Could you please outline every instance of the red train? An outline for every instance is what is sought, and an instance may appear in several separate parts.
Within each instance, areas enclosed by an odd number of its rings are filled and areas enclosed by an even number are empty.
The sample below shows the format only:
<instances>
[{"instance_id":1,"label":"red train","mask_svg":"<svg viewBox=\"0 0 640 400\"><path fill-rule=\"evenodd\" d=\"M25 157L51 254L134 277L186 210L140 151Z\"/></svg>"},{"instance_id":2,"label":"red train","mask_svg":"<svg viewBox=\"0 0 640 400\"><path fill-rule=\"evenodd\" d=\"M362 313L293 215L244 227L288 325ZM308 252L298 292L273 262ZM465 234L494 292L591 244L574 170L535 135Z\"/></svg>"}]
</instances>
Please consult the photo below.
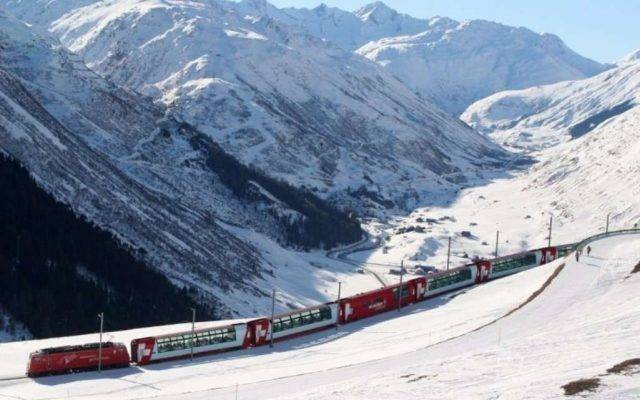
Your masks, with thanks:
<instances>
[{"instance_id":1,"label":"red train","mask_svg":"<svg viewBox=\"0 0 640 400\"><path fill-rule=\"evenodd\" d=\"M47 348L31 353L29 359L27 370L27 376L32 377L40 376L92 370L97 370L99 366L99 359L101 358L102 369L108 369L113 368L128 367L130 363L130 359L129 354L125 345L121 343L103 342L101 351L99 343L93 343L82 345Z\"/></svg>"},{"instance_id":2,"label":"red train","mask_svg":"<svg viewBox=\"0 0 640 400\"><path fill-rule=\"evenodd\" d=\"M565 256L574 246L569 245L534 250L489 260L479 260L472 264L422 277L410 279L402 283L343 298L337 301L274 316L273 321L269 318L262 317L231 325L136 339L131 342L131 362L141 365L173 359L188 357L192 354L196 355L209 354L265 345L272 339L276 341L286 340L341 324L345 324L398 308L398 303L404 306L447 292L516 273L553 261L559 256ZM31 354L28 370L29 376L85 370L97 369L98 357L98 344L45 349ZM103 366L107 368L128 366L130 360L126 349L123 344L105 343L103 349Z\"/></svg>"}]
</instances>

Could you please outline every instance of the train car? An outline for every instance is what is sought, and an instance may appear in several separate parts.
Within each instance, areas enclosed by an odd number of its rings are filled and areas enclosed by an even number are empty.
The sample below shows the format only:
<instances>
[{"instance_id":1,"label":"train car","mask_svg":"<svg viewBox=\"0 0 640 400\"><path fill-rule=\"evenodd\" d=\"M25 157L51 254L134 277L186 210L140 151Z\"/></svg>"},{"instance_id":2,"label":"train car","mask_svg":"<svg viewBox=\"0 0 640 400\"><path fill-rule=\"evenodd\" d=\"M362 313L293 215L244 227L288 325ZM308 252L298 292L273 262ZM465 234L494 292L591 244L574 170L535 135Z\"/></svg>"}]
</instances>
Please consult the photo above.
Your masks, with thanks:
<instances>
[{"instance_id":1,"label":"train car","mask_svg":"<svg viewBox=\"0 0 640 400\"><path fill-rule=\"evenodd\" d=\"M39 350L30 354L29 361L27 367L27 376L31 377L84 371L97 370L100 362L103 369L119 368L128 367L130 362L129 354L125 345L121 343L103 342L101 351L99 343L93 343L82 345L67 346L48 348Z\"/></svg>"},{"instance_id":2,"label":"train car","mask_svg":"<svg viewBox=\"0 0 640 400\"><path fill-rule=\"evenodd\" d=\"M274 341L284 340L322 330L336 325L338 318L338 304L334 302L313 307L282 314L275 315L273 319L273 337Z\"/></svg>"},{"instance_id":3,"label":"train car","mask_svg":"<svg viewBox=\"0 0 640 400\"><path fill-rule=\"evenodd\" d=\"M441 272L427 276L427 285L426 296L431 297L446 292L460 288L472 285L476 283L478 272L478 267L472 264Z\"/></svg>"},{"instance_id":4,"label":"train car","mask_svg":"<svg viewBox=\"0 0 640 400\"><path fill-rule=\"evenodd\" d=\"M240 323L231 325L176 333L136 339L131 341L131 356L132 362L142 365L156 362L189 357L193 348L193 355L211 354L244 348L248 346L247 341L247 323Z\"/></svg>"},{"instance_id":5,"label":"train car","mask_svg":"<svg viewBox=\"0 0 640 400\"><path fill-rule=\"evenodd\" d=\"M386 287L345 298L340 300L340 323L342 324L365 318L387 311L397 308L399 295L400 285L395 285ZM401 293L401 301L402 305L407 305L418 301L418 284L423 281L419 279L414 279L402 284Z\"/></svg>"},{"instance_id":6,"label":"train car","mask_svg":"<svg viewBox=\"0 0 640 400\"><path fill-rule=\"evenodd\" d=\"M494 279L513 274L541 265L543 260L543 250L535 250L533 251L525 252L490 260L491 268L489 279Z\"/></svg>"},{"instance_id":7,"label":"train car","mask_svg":"<svg viewBox=\"0 0 640 400\"><path fill-rule=\"evenodd\" d=\"M565 257L573 251L575 250L576 245L574 244L569 244L565 245L557 246L557 258L563 258Z\"/></svg>"}]
</instances>

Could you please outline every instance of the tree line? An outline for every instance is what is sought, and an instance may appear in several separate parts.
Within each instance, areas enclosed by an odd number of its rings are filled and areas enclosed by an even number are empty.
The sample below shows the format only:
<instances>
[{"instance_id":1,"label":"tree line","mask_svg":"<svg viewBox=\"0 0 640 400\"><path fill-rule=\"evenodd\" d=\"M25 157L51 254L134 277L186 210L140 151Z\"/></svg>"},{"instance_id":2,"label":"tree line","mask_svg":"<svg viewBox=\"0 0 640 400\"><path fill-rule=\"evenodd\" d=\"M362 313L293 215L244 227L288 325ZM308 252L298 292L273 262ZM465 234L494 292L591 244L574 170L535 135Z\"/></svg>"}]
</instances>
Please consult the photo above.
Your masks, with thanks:
<instances>
[{"instance_id":1,"label":"tree line","mask_svg":"<svg viewBox=\"0 0 640 400\"><path fill-rule=\"evenodd\" d=\"M210 319L215 316L212 307L194 302L187 288L177 289L165 276L146 265L139 252L123 244L112 234L79 216L40 187L20 163L0 153L0 305L16 319L24 324L34 337L39 338L95 332L98 326L97 314L105 311L105 329L115 330L185 321L190 317L190 308L197 308L199 317Z\"/></svg>"},{"instance_id":2,"label":"tree line","mask_svg":"<svg viewBox=\"0 0 640 400\"><path fill-rule=\"evenodd\" d=\"M191 143L193 147L206 153L206 162L210 169L216 173L224 184L231 189L234 195L245 200L256 201L255 186L250 183L255 182L288 207L302 214L305 218L291 219L285 216L274 215L283 224L285 237L289 243L305 248L323 248L328 249L338 245L352 243L360 240L363 234L362 228L354 213L349 213L342 211L305 188L297 188L281 180L270 177L258 170L244 165L203 134L197 133L192 136ZM181 128L185 130L190 129L188 125Z\"/></svg>"}]
</instances>

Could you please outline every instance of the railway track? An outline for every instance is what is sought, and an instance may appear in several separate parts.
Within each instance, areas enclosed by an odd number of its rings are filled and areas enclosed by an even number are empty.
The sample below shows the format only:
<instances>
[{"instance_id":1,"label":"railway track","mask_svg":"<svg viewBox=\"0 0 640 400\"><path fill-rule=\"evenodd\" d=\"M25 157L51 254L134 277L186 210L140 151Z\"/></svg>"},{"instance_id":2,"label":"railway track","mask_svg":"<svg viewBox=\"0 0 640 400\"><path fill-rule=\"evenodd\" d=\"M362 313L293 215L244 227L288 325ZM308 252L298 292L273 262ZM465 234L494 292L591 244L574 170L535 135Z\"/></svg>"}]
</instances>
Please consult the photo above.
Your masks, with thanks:
<instances>
[{"instance_id":1,"label":"railway track","mask_svg":"<svg viewBox=\"0 0 640 400\"><path fill-rule=\"evenodd\" d=\"M21 375L23 376L18 376L6 377L0 376L0 382L8 381L12 381L23 380L30 379L25 375Z\"/></svg>"},{"instance_id":2,"label":"railway track","mask_svg":"<svg viewBox=\"0 0 640 400\"><path fill-rule=\"evenodd\" d=\"M348 256L354 253L364 251L377 249L382 246L378 243L372 242L369 234L365 232L365 236L361 241L338 250L332 250L327 252L326 256L331 259L355 266L361 268L368 273L374 276L380 283L384 287L388 286L388 282L379 274L371 269L367 268L365 264L350 259Z\"/></svg>"}]
</instances>

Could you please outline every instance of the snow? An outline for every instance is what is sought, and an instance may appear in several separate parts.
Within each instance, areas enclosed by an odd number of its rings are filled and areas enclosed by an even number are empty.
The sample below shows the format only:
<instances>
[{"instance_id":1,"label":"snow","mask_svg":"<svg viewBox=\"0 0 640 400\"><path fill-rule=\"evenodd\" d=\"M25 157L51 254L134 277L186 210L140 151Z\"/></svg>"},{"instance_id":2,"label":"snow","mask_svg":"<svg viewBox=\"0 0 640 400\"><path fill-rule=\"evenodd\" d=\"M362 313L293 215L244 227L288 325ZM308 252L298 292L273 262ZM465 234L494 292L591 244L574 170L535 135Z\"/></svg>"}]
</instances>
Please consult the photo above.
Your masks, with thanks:
<instances>
[{"instance_id":1,"label":"snow","mask_svg":"<svg viewBox=\"0 0 640 400\"><path fill-rule=\"evenodd\" d=\"M640 276L629 273L640 258L640 237L636 234L603 239L592 244L592 256L584 255L578 264L573 257L512 276L405 308L399 313L394 311L373 318L276 345L272 351L267 347L214 356L142 367L69 376L0 382L0 395L34 399L74 397L137 399L151 397L169 399L235 398L237 389L239 398L306 399L404 398L421 393L422 398L488 398L499 394L506 398L550 399L562 397L560 386L574 379L602 376L604 387L600 388L599 397L610 398L614 394L629 397L640 388L635 377L602 375L608 367L638 355L640 345L635 339L640 332L640 316L635 295L640 287ZM43 346L96 339L93 335L85 338L67 338L0 345L0 369L8 375L21 373L28 351ZM159 331L168 332L185 328L176 326L114 333L109 336L121 341ZM557 275L540 294L528 303L528 299L548 281L555 271Z\"/></svg>"},{"instance_id":2,"label":"snow","mask_svg":"<svg viewBox=\"0 0 640 400\"><path fill-rule=\"evenodd\" d=\"M584 133L640 102L640 62L632 60L588 79L571 81L517 91L506 91L490 96L475 103L466 110L461 118L471 126L490 137L495 141L516 151L533 152L558 145ZM589 120L599 115L603 116L589 124Z\"/></svg>"},{"instance_id":3,"label":"snow","mask_svg":"<svg viewBox=\"0 0 640 400\"><path fill-rule=\"evenodd\" d=\"M289 9L279 10L265 2L168 2L152 0L102 1L79 7L71 2L65 12L38 13L36 9L51 7L46 0L10 0L7 7L28 21L37 22L70 49L80 54L91 68L115 83L150 96L174 115L211 136L226 150L244 163L261 169L294 185L314 189L321 196L369 213L385 213L385 207L368 199L351 196L350 191L365 188L386 201L392 200L395 209L407 210L416 202L459 188L459 184L438 177L445 173L456 173L460 183L494 167L496 159L506 155L491 142L417 95L408 87L367 59L309 34L308 30L291 21L297 11ZM409 19L392 11L388 17L403 26ZM374 14L381 18L379 3Z\"/></svg>"}]
</instances>

